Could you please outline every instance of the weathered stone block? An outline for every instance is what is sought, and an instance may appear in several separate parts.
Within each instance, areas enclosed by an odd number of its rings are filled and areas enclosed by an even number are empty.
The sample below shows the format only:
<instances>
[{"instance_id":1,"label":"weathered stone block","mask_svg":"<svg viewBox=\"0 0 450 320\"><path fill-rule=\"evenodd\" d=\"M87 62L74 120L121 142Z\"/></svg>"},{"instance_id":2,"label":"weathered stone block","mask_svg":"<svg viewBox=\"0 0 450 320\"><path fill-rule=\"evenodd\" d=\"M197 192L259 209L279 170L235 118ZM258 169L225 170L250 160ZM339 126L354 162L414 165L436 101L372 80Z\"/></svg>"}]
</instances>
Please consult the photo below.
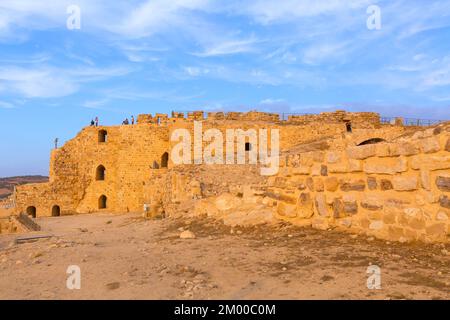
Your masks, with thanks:
<instances>
[{"instance_id":1,"label":"weathered stone block","mask_svg":"<svg viewBox=\"0 0 450 320\"><path fill-rule=\"evenodd\" d=\"M345 201L343 202L344 208L344 212L349 215L354 215L358 213L358 205L356 201Z\"/></svg>"},{"instance_id":2,"label":"weathered stone block","mask_svg":"<svg viewBox=\"0 0 450 320\"><path fill-rule=\"evenodd\" d=\"M372 221L369 226L369 229L372 230L380 230L382 229L384 225L383 221L379 220L375 220L377 221Z\"/></svg>"},{"instance_id":3,"label":"weathered stone block","mask_svg":"<svg viewBox=\"0 0 450 320\"><path fill-rule=\"evenodd\" d=\"M398 240L402 237L404 236L404 229L400 227L396 226L389 226L388 229L388 237L393 240Z\"/></svg>"},{"instance_id":4,"label":"weathered stone block","mask_svg":"<svg viewBox=\"0 0 450 320\"><path fill-rule=\"evenodd\" d=\"M336 163L334 164L329 164L328 167L328 172L331 173L345 173L349 172L349 168L347 163Z\"/></svg>"},{"instance_id":5,"label":"weathered stone block","mask_svg":"<svg viewBox=\"0 0 450 320\"><path fill-rule=\"evenodd\" d=\"M391 143L390 146L390 156L409 156L418 154L420 151L419 145L408 142L400 142L398 143Z\"/></svg>"},{"instance_id":6,"label":"weathered stone block","mask_svg":"<svg viewBox=\"0 0 450 320\"><path fill-rule=\"evenodd\" d=\"M327 217L330 215L328 207L326 203L326 199L324 194L322 193L318 194L317 193L315 200L316 209L320 216Z\"/></svg>"},{"instance_id":7,"label":"weathered stone block","mask_svg":"<svg viewBox=\"0 0 450 320\"><path fill-rule=\"evenodd\" d=\"M377 181L375 177L368 177L367 179L367 183L369 190L373 190L377 189Z\"/></svg>"},{"instance_id":8,"label":"weathered stone block","mask_svg":"<svg viewBox=\"0 0 450 320\"><path fill-rule=\"evenodd\" d=\"M436 215L436 220L441 221L447 221L449 219L448 215L444 212L443 211L439 211Z\"/></svg>"},{"instance_id":9,"label":"weathered stone block","mask_svg":"<svg viewBox=\"0 0 450 320\"><path fill-rule=\"evenodd\" d=\"M361 206L366 209L374 211L383 209L383 200L380 198L376 196L367 196L366 198L361 201Z\"/></svg>"},{"instance_id":10,"label":"weathered stone block","mask_svg":"<svg viewBox=\"0 0 450 320\"><path fill-rule=\"evenodd\" d=\"M450 152L450 138L448 138L445 146L445 150L449 152Z\"/></svg>"},{"instance_id":11,"label":"weathered stone block","mask_svg":"<svg viewBox=\"0 0 450 320\"><path fill-rule=\"evenodd\" d=\"M296 205L290 204L283 202L279 201L278 204L277 209L277 213L281 216L287 217L289 218L293 218L297 217L297 209Z\"/></svg>"},{"instance_id":12,"label":"weathered stone block","mask_svg":"<svg viewBox=\"0 0 450 320\"><path fill-rule=\"evenodd\" d=\"M347 154L350 159L356 159L360 160L375 156L376 154L376 145L370 144L372 145L367 145L352 147L347 148Z\"/></svg>"},{"instance_id":13,"label":"weathered stone block","mask_svg":"<svg viewBox=\"0 0 450 320\"><path fill-rule=\"evenodd\" d=\"M365 189L365 184L364 180L341 180L340 182L340 186L341 190L346 192L351 191L364 191Z\"/></svg>"},{"instance_id":14,"label":"weathered stone block","mask_svg":"<svg viewBox=\"0 0 450 320\"><path fill-rule=\"evenodd\" d=\"M441 207L450 209L450 199L447 197L449 196L441 195L439 199L439 203Z\"/></svg>"},{"instance_id":15,"label":"weathered stone block","mask_svg":"<svg viewBox=\"0 0 450 320\"><path fill-rule=\"evenodd\" d=\"M328 191L334 192L338 189L339 183L337 178L335 177L327 177L329 178L325 178L325 190Z\"/></svg>"},{"instance_id":16,"label":"weathered stone block","mask_svg":"<svg viewBox=\"0 0 450 320\"><path fill-rule=\"evenodd\" d=\"M376 155L379 157L385 157L390 155L390 145L386 143L380 143L376 144Z\"/></svg>"},{"instance_id":17,"label":"weathered stone block","mask_svg":"<svg viewBox=\"0 0 450 320\"><path fill-rule=\"evenodd\" d=\"M309 193L301 193L299 197L297 205L298 207L298 215L296 215L300 218L309 218L313 216L314 214L314 206L313 202Z\"/></svg>"},{"instance_id":18,"label":"weathered stone block","mask_svg":"<svg viewBox=\"0 0 450 320\"><path fill-rule=\"evenodd\" d=\"M342 157L341 158L341 153L337 152L334 152L330 151L332 152L327 152L326 157L327 162L332 164L340 162Z\"/></svg>"},{"instance_id":19,"label":"weathered stone block","mask_svg":"<svg viewBox=\"0 0 450 320\"><path fill-rule=\"evenodd\" d=\"M320 172L321 176L328 176L328 169L326 165L321 165L321 169Z\"/></svg>"},{"instance_id":20,"label":"weathered stone block","mask_svg":"<svg viewBox=\"0 0 450 320\"><path fill-rule=\"evenodd\" d=\"M436 223L426 228L426 234L433 237L446 236L446 225L443 223Z\"/></svg>"},{"instance_id":21,"label":"weathered stone block","mask_svg":"<svg viewBox=\"0 0 450 320\"><path fill-rule=\"evenodd\" d=\"M314 182L313 178L309 177L306 180L306 184L307 188L311 191L314 191Z\"/></svg>"},{"instance_id":22,"label":"weathered stone block","mask_svg":"<svg viewBox=\"0 0 450 320\"><path fill-rule=\"evenodd\" d=\"M352 159L348 159L348 164L347 169L348 167L348 172L362 172L363 170L363 161L359 160Z\"/></svg>"},{"instance_id":23,"label":"weathered stone block","mask_svg":"<svg viewBox=\"0 0 450 320\"><path fill-rule=\"evenodd\" d=\"M292 168L291 173L294 175L309 175L311 172L311 167L309 166L300 165L302 166Z\"/></svg>"},{"instance_id":24,"label":"weathered stone block","mask_svg":"<svg viewBox=\"0 0 450 320\"><path fill-rule=\"evenodd\" d=\"M336 218L344 217L344 207L343 203L341 199L335 198L332 205L333 211L333 217Z\"/></svg>"},{"instance_id":25,"label":"weathered stone block","mask_svg":"<svg viewBox=\"0 0 450 320\"><path fill-rule=\"evenodd\" d=\"M397 173L405 172L408 169L407 164L407 159L402 157L397 158L375 158L367 159L364 164L364 171L369 174L386 174L393 175Z\"/></svg>"},{"instance_id":26,"label":"weathered stone block","mask_svg":"<svg viewBox=\"0 0 450 320\"><path fill-rule=\"evenodd\" d=\"M394 224L396 223L396 219L397 215L393 212L388 212L383 215L383 222L386 224Z\"/></svg>"},{"instance_id":27,"label":"weathered stone block","mask_svg":"<svg viewBox=\"0 0 450 320\"><path fill-rule=\"evenodd\" d=\"M414 218L410 220L408 224L412 229L420 230L424 229L426 225L425 223L426 222L421 219L417 218Z\"/></svg>"},{"instance_id":28,"label":"weathered stone block","mask_svg":"<svg viewBox=\"0 0 450 320\"><path fill-rule=\"evenodd\" d=\"M322 179L320 178L316 178L314 182L314 190L317 192L323 192L324 190L324 184Z\"/></svg>"},{"instance_id":29,"label":"weathered stone block","mask_svg":"<svg viewBox=\"0 0 450 320\"><path fill-rule=\"evenodd\" d=\"M439 139L435 138L437 137L434 137L430 138L424 139L420 141L420 147L423 153L432 153L440 151Z\"/></svg>"},{"instance_id":30,"label":"weathered stone block","mask_svg":"<svg viewBox=\"0 0 450 320\"><path fill-rule=\"evenodd\" d=\"M438 176L437 178L436 176L436 181L435 183L439 190L446 192L450 192L450 177L446 176Z\"/></svg>"},{"instance_id":31,"label":"weathered stone block","mask_svg":"<svg viewBox=\"0 0 450 320\"><path fill-rule=\"evenodd\" d=\"M381 179L381 183L380 184L381 190L385 191L388 190L392 190L393 188L392 182L389 180L385 179Z\"/></svg>"},{"instance_id":32,"label":"weathered stone block","mask_svg":"<svg viewBox=\"0 0 450 320\"><path fill-rule=\"evenodd\" d=\"M395 176L397 177L393 177L392 182L394 189L398 191L408 191L417 190L418 186L418 177L416 176Z\"/></svg>"},{"instance_id":33,"label":"weathered stone block","mask_svg":"<svg viewBox=\"0 0 450 320\"><path fill-rule=\"evenodd\" d=\"M424 189L429 190L431 189L430 176L430 172L426 170L421 170L420 173L420 179L421 187Z\"/></svg>"}]
</instances>

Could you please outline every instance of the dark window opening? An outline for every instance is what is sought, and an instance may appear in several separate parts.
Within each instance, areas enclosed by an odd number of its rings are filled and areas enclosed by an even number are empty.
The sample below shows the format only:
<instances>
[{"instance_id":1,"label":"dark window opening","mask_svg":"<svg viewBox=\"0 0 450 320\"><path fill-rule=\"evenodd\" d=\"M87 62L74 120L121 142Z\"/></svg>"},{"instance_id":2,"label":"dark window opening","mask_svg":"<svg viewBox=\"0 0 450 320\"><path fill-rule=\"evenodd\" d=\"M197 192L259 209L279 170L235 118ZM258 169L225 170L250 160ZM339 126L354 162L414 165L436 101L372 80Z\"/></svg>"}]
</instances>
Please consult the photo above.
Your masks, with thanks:
<instances>
[{"instance_id":1,"label":"dark window opening","mask_svg":"<svg viewBox=\"0 0 450 320\"><path fill-rule=\"evenodd\" d=\"M107 141L107 131L105 130L100 130L98 133L98 141L99 143L103 143Z\"/></svg>"},{"instance_id":2,"label":"dark window opening","mask_svg":"<svg viewBox=\"0 0 450 320\"><path fill-rule=\"evenodd\" d=\"M32 216L30 217L36 218L36 207L32 206L31 206L27 208L26 211L27 215Z\"/></svg>"},{"instance_id":3,"label":"dark window opening","mask_svg":"<svg viewBox=\"0 0 450 320\"><path fill-rule=\"evenodd\" d=\"M379 138L373 138L362 142L359 144L357 145L359 146L373 144L382 143L380 142L385 142L386 140Z\"/></svg>"},{"instance_id":4,"label":"dark window opening","mask_svg":"<svg viewBox=\"0 0 450 320\"><path fill-rule=\"evenodd\" d=\"M107 208L107 197L104 195L103 195L99 198L98 205L99 209L103 209Z\"/></svg>"},{"instance_id":5,"label":"dark window opening","mask_svg":"<svg viewBox=\"0 0 450 320\"><path fill-rule=\"evenodd\" d=\"M60 207L57 205L56 205L52 207L52 216L55 217L60 216L61 212Z\"/></svg>"},{"instance_id":6,"label":"dark window opening","mask_svg":"<svg viewBox=\"0 0 450 320\"><path fill-rule=\"evenodd\" d=\"M159 169L159 165L157 161L154 161L152 167L154 169Z\"/></svg>"},{"instance_id":7,"label":"dark window opening","mask_svg":"<svg viewBox=\"0 0 450 320\"><path fill-rule=\"evenodd\" d=\"M350 133L352 132L352 126L350 122L346 122L346 131Z\"/></svg>"},{"instance_id":8,"label":"dark window opening","mask_svg":"<svg viewBox=\"0 0 450 320\"><path fill-rule=\"evenodd\" d=\"M105 180L105 172L106 170L104 166L102 165L101 165L97 167L96 172L96 180L99 181Z\"/></svg>"},{"instance_id":9,"label":"dark window opening","mask_svg":"<svg viewBox=\"0 0 450 320\"><path fill-rule=\"evenodd\" d=\"M251 143L247 142L245 144L245 151L251 151L252 147Z\"/></svg>"},{"instance_id":10,"label":"dark window opening","mask_svg":"<svg viewBox=\"0 0 450 320\"><path fill-rule=\"evenodd\" d=\"M162 155L161 160L161 168L167 168L168 166L169 154L166 152Z\"/></svg>"}]
</instances>

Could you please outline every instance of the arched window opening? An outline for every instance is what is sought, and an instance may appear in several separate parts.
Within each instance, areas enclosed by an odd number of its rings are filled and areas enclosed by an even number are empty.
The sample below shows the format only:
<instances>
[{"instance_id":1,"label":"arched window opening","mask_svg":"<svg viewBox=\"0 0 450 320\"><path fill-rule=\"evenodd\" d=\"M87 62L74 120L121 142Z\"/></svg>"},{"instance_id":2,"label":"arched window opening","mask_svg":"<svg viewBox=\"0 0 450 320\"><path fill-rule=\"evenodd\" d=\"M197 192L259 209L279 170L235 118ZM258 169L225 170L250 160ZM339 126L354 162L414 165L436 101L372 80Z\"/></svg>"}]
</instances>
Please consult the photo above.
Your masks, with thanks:
<instances>
[{"instance_id":1,"label":"arched window opening","mask_svg":"<svg viewBox=\"0 0 450 320\"><path fill-rule=\"evenodd\" d=\"M166 152L162 155L161 160L161 168L167 168L168 166L169 154Z\"/></svg>"},{"instance_id":2,"label":"arched window opening","mask_svg":"<svg viewBox=\"0 0 450 320\"><path fill-rule=\"evenodd\" d=\"M61 215L61 211L59 206L58 205L54 205L52 208L52 216L55 217L59 216Z\"/></svg>"},{"instance_id":3,"label":"arched window opening","mask_svg":"<svg viewBox=\"0 0 450 320\"><path fill-rule=\"evenodd\" d=\"M245 151L251 151L252 150L252 146L251 143L247 142L245 144Z\"/></svg>"},{"instance_id":4,"label":"arched window opening","mask_svg":"<svg viewBox=\"0 0 450 320\"><path fill-rule=\"evenodd\" d=\"M101 209L106 209L107 207L107 197L104 195L100 196L100 197L98 201L98 208Z\"/></svg>"},{"instance_id":5,"label":"arched window opening","mask_svg":"<svg viewBox=\"0 0 450 320\"><path fill-rule=\"evenodd\" d=\"M36 218L36 207L32 206L29 206L26 210L27 215L31 216L32 218Z\"/></svg>"},{"instance_id":6,"label":"arched window opening","mask_svg":"<svg viewBox=\"0 0 450 320\"><path fill-rule=\"evenodd\" d=\"M357 145L359 146L373 144L382 143L380 142L384 142L387 141L381 138L371 138L373 139L369 139L362 142Z\"/></svg>"},{"instance_id":7,"label":"arched window opening","mask_svg":"<svg viewBox=\"0 0 450 320\"><path fill-rule=\"evenodd\" d=\"M104 166L103 165L99 165L96 170L96 179L97 181L101 181L105 180L105 172L106 170Z\"/></svg>"},{"instance_id":8,"label":"arched window opening","mask_svg":"<svg viewBox=\"0 0 450 320\"><path fill-rule=\"evenodd\" d=\"M107 142L107 131L105 130L100 130L98 133L98 142L101 143Z\"/></svg>"}]
</instances>

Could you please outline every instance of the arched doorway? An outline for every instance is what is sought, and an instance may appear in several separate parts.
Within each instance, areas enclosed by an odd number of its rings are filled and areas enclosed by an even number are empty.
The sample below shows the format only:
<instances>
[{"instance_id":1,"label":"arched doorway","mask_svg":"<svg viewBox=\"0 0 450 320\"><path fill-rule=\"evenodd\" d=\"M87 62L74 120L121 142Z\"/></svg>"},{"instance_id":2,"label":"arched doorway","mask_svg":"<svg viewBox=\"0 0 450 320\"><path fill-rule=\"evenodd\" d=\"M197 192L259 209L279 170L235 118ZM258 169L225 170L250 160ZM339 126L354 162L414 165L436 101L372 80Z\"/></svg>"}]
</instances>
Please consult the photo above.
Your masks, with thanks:
<instances>
[{"instance_id":1,"label":"arched doorway","mask_svg":"<svg viewBox=\"0 0 450 320\"><path fill-rule=\"evenodd\" d=\"M58 205L54 205L52 208L52 215L53 217L57 217L61 215L61 211L59 206Z\"/></svg>"},{"instance_id":2,"label":"arched doorway","mask_svg":"<svg viewBox=\"0 0 450 320\"><path fill-rule=\"evenodd\" d=\"M98 141L99 143L103 143L107 141L107 131L105 130L100 130L98 133Z\"/></svg>"},{"instance_id":3,"label":"arched doorway","mask_svg":"<svg viewBox=\"0 0 450 320\"><path fill-rule=\"evenodd\" d=\"M26 210L27 215L32 216L30 217L36 218L36 207L32 206L29 206Z\"/></svg>"},{"instance_id":4,"label":"arched doorway","mask_svg":"<svg viewBox=\"0 0 450 320\"><path fill-rule=\"evenodd\" d=\"M96 179L97 181L101 181L105 180L105 172L106 170L104 166L103 165L99 165L96 170Z\"/></svg>"},{"instance_id":5,"label":"arched doorway","mask_svg":"<svg viewBox=\"0 0 450 320\"><path fill-rule=\"evenodd\" d=\"M101 209L106 209L107 207L107 197L104 195L100 196L100 197L98 201L98 208Z\"/></svg>"},{"instance_id":6,"label":"arched doorway","mask_svg":"<svg viewBox=\"0 0 450 320\"><path fill-rule=\"evenodd\" d=\"M169 154L166 152L162 155L161 160L161 168L167 168L168 166Z\"/></svg>"}]
</instances>

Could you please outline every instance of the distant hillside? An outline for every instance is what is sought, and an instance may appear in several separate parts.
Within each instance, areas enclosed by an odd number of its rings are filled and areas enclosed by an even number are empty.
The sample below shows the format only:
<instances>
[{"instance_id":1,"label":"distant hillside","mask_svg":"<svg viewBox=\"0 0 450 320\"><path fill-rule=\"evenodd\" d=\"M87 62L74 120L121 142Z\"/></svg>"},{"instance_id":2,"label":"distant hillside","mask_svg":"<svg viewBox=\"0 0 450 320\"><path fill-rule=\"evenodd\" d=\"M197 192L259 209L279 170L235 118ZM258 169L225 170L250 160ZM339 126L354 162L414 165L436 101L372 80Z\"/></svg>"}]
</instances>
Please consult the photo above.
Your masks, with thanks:
<instances>
[{"instance_id":1,"label":"distant hillside","mask_svg":"<svg viewBox=\"0 0 450 320\"><path fill-rule=\"evenodd\" d=\"M35 176L20 176L12 177L0 178L0 199L6 198L7 197L11 194L12 194L14 190L14 186L29 183L49 182L48 181L48 177L44 176L37 175Z\"/></svg>"}]
</instances>

